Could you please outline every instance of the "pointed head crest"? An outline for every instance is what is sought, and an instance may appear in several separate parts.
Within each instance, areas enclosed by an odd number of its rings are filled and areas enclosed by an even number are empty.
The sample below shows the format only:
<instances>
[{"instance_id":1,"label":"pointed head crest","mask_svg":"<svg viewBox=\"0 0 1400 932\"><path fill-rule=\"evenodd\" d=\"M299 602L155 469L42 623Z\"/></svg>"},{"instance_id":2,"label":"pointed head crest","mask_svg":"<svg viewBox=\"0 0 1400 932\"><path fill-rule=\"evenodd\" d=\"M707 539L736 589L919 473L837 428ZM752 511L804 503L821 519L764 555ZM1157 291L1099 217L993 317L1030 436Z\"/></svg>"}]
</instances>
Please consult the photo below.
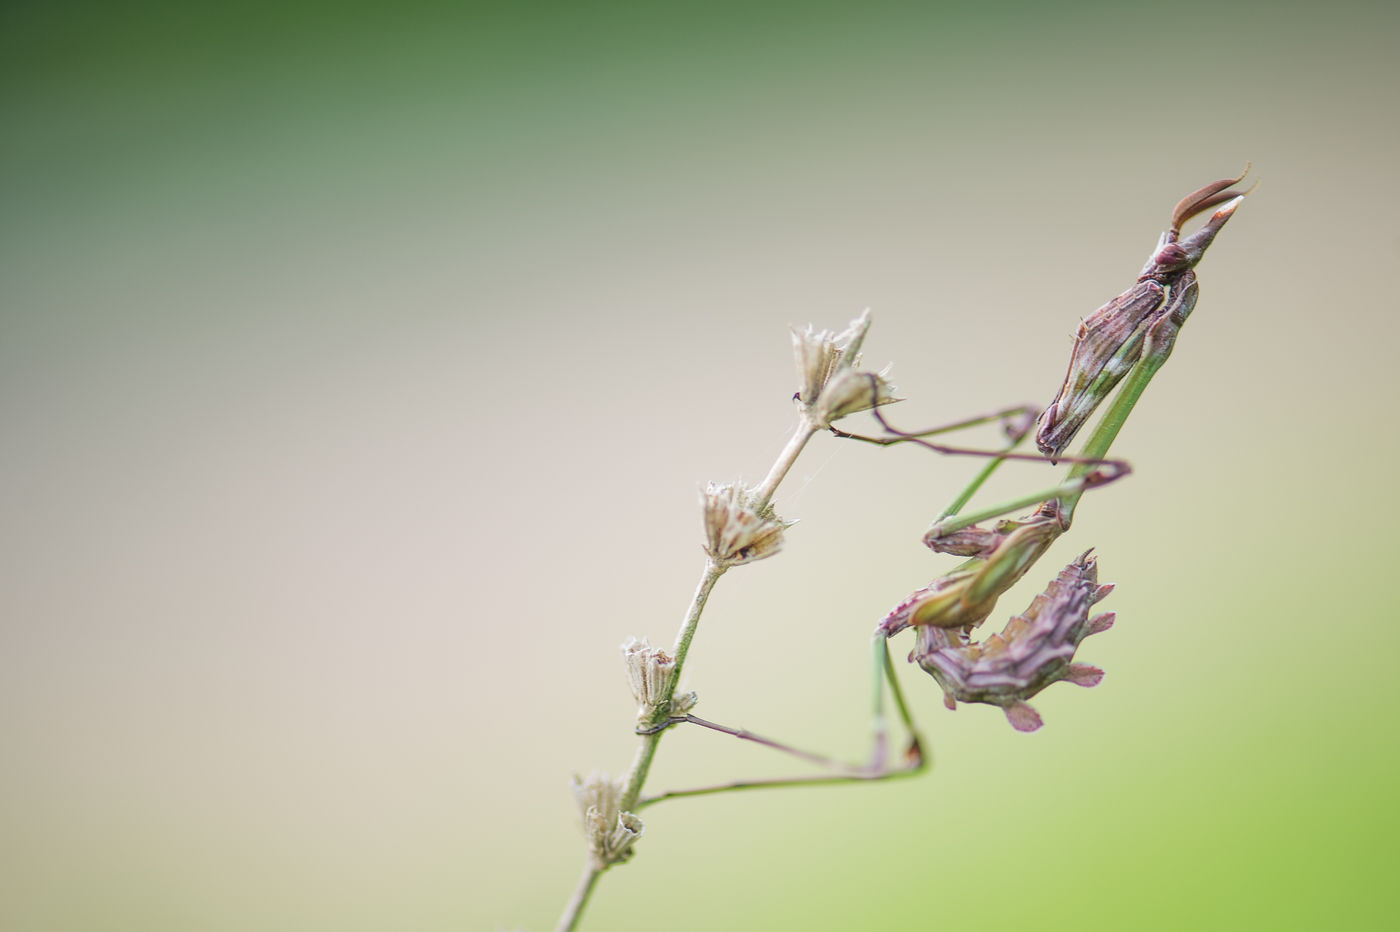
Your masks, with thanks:
<instances>
[{"instance_id":1,"label":"pointed head crest","mask_svg":"<svg viewBox=\"0 0 1400 932\"><path fill-rule=\"evenodd\" d=\"M1139 276L1139 281L1150 279L1162 281L1193 267L1199 262L1216 235L1229 219L1247 194L1253 192L1233 190L1232 186L1242 181L1249 169L1247 165L1245 171L1237 178L1220 180L1202 187L1183 198L1173 210L1171 227L1162 235L1156 248ZM1222 204L1199 230L1181 241L1180 234L1182 226L1192 218Z\"/></svg>"}]
</instances>

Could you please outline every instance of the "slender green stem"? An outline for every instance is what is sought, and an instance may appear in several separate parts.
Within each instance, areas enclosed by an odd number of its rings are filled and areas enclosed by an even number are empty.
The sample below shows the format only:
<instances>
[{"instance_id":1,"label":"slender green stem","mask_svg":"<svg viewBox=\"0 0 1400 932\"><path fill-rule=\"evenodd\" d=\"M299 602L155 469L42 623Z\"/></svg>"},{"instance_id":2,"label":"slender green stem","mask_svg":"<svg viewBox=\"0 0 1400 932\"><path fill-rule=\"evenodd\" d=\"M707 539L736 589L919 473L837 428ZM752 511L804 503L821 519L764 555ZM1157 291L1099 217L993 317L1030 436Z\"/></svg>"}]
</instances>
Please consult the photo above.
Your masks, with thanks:
<instances>
[{"instance_id":1,"label":"slender green stem","mask_svg":"<svg viewBox=\"0 0 1400 932\"><path fill-rule=\"evenodd\" d=\"M669 714L670 700L677 684L700 619L710 594L727 567L709 560L695 592L680 630L674 650L675 665L669 688L658 704L664 715ZM620 803L621 811L631 811L639 798L664 730L642 735L629 772ZM656 720L653 725L662 723Z\"/></svg>"},{"instance_id":2,"label":"slender green stem","mask_svg":"<svg viewBox=\"0 0 1400 932\"><path fill-rule=\"evenodd\" d=\"M1099 422L1080 454L1081 461L1073 466L1067 476L1070 482L1086 475L1092 468L1092 460L1103 460L1146 387L1167 359L1169 353L1155 353L1144 356L1133 369L1115 398ZM1088 486L1086 485L1060 496L1066 526L1071 521L1076 506Z\"/></svg>"},{"instance_id":3,"label":"slender green stem","mask_svg":"<svg viewBox=\"0 0 1400 932\"><path fill-rule=\"evenodd\" d=\"M670 699L708 598L716 583L727 568L707 560L707 565L689 606L679 634L675 651L676 662L670 690L658 707L669 711ZM639 800L664 729L641 736L627 777L619 807L621 811L636 811L639 807ZM557 927L558 932L570 932L575 928L599 878L608 865L598 863L590 857L573 895L568 903Z\"/></svg>"},{"instance_id":4,"label":"slender green stem","mask_svg":"<svg viewBox=\"0 0 1400 932\"><path fill-rule=\"evenodd\" d=\"M908 732L911 740L910 749L911 754L917 754L921 767L923 763L922 750L922 739L914 723L904 692L898 680L888 648L888 640L882 636L877 635L874 640L878 641L877 652L882 659L883 672L888 684L902 723Z\"/></svg>"},{"instance_id":5,"label":"slender green stem","mask_svg":"<svg viewBox=\"0 0 1400 932\"><path fill-rule=\"evenodd\" d=\"M1006 461L1006 457L999 457L989 460L972 480L948 505L940 514L936 520L940 521L959 512L984 484ZM1021 436L1013 440L1005 447L1003 452L1008 453L1013 452L1025 437Z\"/></svg>"},{"instance_id":6,"label":"slender green stem","mask_svg":"<svg viewBox=\"0 0 1400 932\"><path fill-rule=\"evenodd\" d=\"M872 722L872 745L869 768L873 771L882 768L888 756L888 727L884 707L885 656L888 652L884 638L877 633L874 640L872 657L873 661L871 683L873 688L871 696Z\"/></svg>"},{"instance_id":7,"label":"slender green stem","mask_svg":"<svg viewBox=\"0 0 1400 932\"><path fill-rule=\"evenodd\" d=\"M896 675L885 636L877 632L872 639L873 655L872 684L873 744L868 772L888 774L895 773L886 766L888 751L888 730L884 707L884 686L888 685L901 722L909 736L909 745L906 750L904 768L918 770L924 767L922 747L923 743Z\"/></svg>"},{"instance_id":8,"label":"slender green stem","mask_svg":"<svg viewBox=\"0 0 1400 932\"><path fill-rule=\"evenodd\" d=\"M669 699L677 684L700 619L711 592L720 577L728 568L711 560L707 564L693 597L678 635L674 650L675 668L671 683L671 688L664 698Z\"/></svg>"},{"instance_id":9,"label":"slender green stem","mask_svg":"<svg viewBox=\"0 0 1400 932\"><path fill-rule=\"evenodd\" d=\"M948 534L994 517L998 517L1013 511L1041 503L1049 499L1079 493L1091 485L1100 484L1083 477L1067 480L1055 486L1030 493L954 518L936 521L930 528L928 533L935 536Z\"/></svg>"},{"instance_id":10,"label":"slender green stem","mask_svg":"<svg viewBox=\"0 0 1400 932\"><path fill-rule=\"evenodd\" d=\"M657 706L657 719L649 723L653 726L662 725L669 712L671 699L678 683L701 616L714 586L728 567L709 560L683 620L674 649L675 664L669 688ZM762 482L753 492L752 505L760 511L765 507L807 443L818 429L804 410L794 432ZM665 728L642 734L627 775L619 805L620 811L635 811L642 807L641 794ZM590 860L572 897L566 907L558 927L561 932L569 932L575 928L600 876L607 866Z\"/></svg>"}]
</instances>

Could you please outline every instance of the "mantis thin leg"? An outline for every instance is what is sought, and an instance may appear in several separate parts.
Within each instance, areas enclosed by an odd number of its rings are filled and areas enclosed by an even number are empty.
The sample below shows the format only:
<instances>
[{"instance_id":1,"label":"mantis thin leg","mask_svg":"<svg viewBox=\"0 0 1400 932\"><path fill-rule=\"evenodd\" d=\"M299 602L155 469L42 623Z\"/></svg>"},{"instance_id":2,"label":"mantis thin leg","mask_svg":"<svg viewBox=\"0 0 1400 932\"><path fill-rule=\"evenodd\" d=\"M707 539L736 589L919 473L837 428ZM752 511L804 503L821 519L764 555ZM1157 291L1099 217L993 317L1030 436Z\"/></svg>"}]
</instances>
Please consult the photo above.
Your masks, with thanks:
<instances>
[{"instance_id":1,"label":"mantis thin leg","mask_svg":"<svg viewBox=\"0 0 1400 932\"><path fill-rule=\"evenodd\" d=\"M650 734L678 724L693 724L744 740L753 742L831 769L847 769L847 764L830 757L796 748L756 734L746 729L735 728L708 721L693 715L688 714L670 718L665 722L647 729L638 729L637 734Z\"/></svg>"},{"instance_id":2,"label":"mantis thin leg","mask_svg":"<svg viewBox=\"0 0 1400 932\"><path fill-rule=\"evenodd\" d=\"M999 451L954 447L931 443L921 438L934 433L991 422L1001 415L1031 410L1025 406L969 419L929 431L905 432L890 425L877 407L871 409L872 415L890 435L885 445L900 442L911 442L941 454L984 456L991 460L941 513L929 530L929 534L936 536L953 532L987 519L996 517L1055 498L1064 500L1069 511L1068 501L1077 501L1087 489L1107 484L1131 473L1131 466L1126 461L1103 458L1107 445L1100 451L1087 447L1082 456L1062 456L1060 460L1074 465L1067 479L1058 484L960 517L954 521L947 520L959 512L1001 464L1009 460L1017 460L1051 464L1043 455L1014 453L1014 449L1024 439L1025 433L1016 432L1006 447ZM838 433L838 435L879 443L880 439Z\"/></svg>"},{"instance_id":3,"label":"mantis thin leg","mask_svg":"<svg viewBox=\"0 0 1400 932\"><path fill-rule=\"evenodd\" d=\"M1032 421L1039 410L1033 405L1018 405L922 431L905 431L890 425L877 404L873 404L869 411L885 432L885 436L871 437L830 428L835 436L886 446L901 443L913 443L940 454L984 457L991 460L936 518L933 526L946 533L1056 497L1073 496L1075 501L1088 488L1105 484L1131 473L1131 466L1124 461L1103 459L1102 455L1062 456L1052 461L1041 455L1016 453L1015 449L1029 432L1030 428L1013 424L1012 418L1021 417ZM958 513L1001 465L1009 460L1054 464L1063 460L1080 468L1060 485L982 510L957 522L945 524L946 519ZM933 443L923 438L996 421L1006 423L1010 441L1002 450L957 447ZM872 401L878 398L878 386L872 381Z\"/></svg>"},{"instance_id":4,"label":"mantis thin leg","mask_svg":"<svg viewBox=\"0 0 1400 932\"><path fill-rule=\"evenodd\" d=\"M1018 405L997 411L968 418L918 432L907 432L892 428L879 412L878 407L871 409L872 413L887 432L886 436L873 437L847 432L835 427L829 428L832 434L843 439L849 439L886 446L1000 421L1009 425L1013 418L1020 417L1033 422L1040 410L1036 405ZM1024 431L1017 429L1014 433L1019 437Z\"/></svg>"},{"instance_id":5,"label":"mantis thin leg","mask_svg":"<svg viewBox=\"0 0 1400 932\"><path fill-rule=\"evenodd\" d=\"M1090 468L1084 463L1086 471L1076 474L1072 471L1069 478L1054 486L1043 489L966 514L953 517L946 513L932 524L926 534L926 538L944 536L980 522L1054 499L1059 499L1067 511L1088 489L1102 486L1129 475L1133 469L1125 460L1093 460L1102 465L1099 469Z\"/></svg>"},{"instance_id":6,"label":"mantis thin leg","mask_svg":"<svg viewBox=\"0 0 1400 932\"><path fill-rule=\"evenodd\" d=\"M693 716L675 717L670 723L688 722L762 744L820 765L833 772L791 777L733 781L719 784L668 791L640 799L638 809L664 800L749 789L880 781L915 775L928 766L922 749L923 742L915 726L902 690L898 682L885 639L877 636L873 641L873 715L871 760L864 766L852 765L821 755L790 747L741 729L735 729L700 720ZM888 683L899 718L910 736L902 764L891 765L886 762L888 740L884 701L884 685Z\"/></svg>"}]
</instances>

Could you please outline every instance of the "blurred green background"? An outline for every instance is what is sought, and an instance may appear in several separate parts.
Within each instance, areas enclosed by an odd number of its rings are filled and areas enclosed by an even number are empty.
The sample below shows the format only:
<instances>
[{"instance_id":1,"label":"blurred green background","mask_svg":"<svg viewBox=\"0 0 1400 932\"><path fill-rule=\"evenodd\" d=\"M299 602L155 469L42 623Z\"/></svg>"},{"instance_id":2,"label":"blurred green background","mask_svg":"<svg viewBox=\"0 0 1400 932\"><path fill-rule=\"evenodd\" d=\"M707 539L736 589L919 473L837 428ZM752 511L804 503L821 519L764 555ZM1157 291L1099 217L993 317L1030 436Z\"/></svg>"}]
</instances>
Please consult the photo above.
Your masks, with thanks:
<instances>
[{"instance_id":1,"label":"blurred green background","mask_svg":"<svg viewBox=\"0 0 1400 932\"><path fill-rule=\"evenodd\" d=\"M1202 302L1117 446L1138 473L1084 501L1074 531L1001 607L1004 619L1082 548L1095 546L1120 622L1081 653L1108 672L1099 689L1053 688L1036 701L1047 727L1027 737L985 706L945 712L932 680L903 671L937 761L918 782L682 800L649 810L637 859L603 878L584 928L1386 928L1395 923L1396 735L1395 351L1400 70L1394 5L1343 3L844 5L607 4L462 6L8 4L0 15L0 562L0 926L12 930L549 929L572 888L583 857L568 774L628 766L633 712L616 646L631 634L669 644L702 566L695 490L707 480L760 479L792 424L788 324L837 327L872 306L867 362L895 361L899 424L913 428L1055 393L1077 319L1131 283L1181 194L1252 162L1261 183L1201 265ZM704 716L856 759L864 752L866 639L885 610L950 564L919 546L924 526L975 466L914 450L872 450L818 438L776 501L795 526L784 555L723 579L699 633L688 674ZM793 769L722 735L681 730L662 743L656 789ZM992 495L1045 485L1048 468L1005 469Z\"/></svg>"}]
</instances>

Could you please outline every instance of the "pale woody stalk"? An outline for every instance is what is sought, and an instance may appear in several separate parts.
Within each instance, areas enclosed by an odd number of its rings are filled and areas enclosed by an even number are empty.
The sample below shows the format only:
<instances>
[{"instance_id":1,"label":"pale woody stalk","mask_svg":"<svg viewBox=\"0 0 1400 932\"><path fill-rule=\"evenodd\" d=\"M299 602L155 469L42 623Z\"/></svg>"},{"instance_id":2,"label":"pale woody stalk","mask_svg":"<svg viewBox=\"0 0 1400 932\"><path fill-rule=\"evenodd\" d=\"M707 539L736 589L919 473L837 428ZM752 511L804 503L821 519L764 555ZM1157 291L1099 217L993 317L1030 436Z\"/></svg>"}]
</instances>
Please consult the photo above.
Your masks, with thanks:
<instances>
[{"instance_id":1,"label":"pale woody stalk","mask_svg":"<svg viewBox=\"0 0 1400 932\"><path fill-rule=\"evenodd\" d=\"M840 334L806 328L792 333L800 387L797 394L798 422L791 437L760 484L751 490L738 483L710 484L702 495L707 562L682 623L671 655L634 638L622 646L638 707L640 742L625 778L615 781L600 773L573 780L590 852L582 875L558 925L561 932L575 928L602 872L630 856L645 827L635 812L668 719L686 713L696 702L694 692L676 696L676 688L704 608L718 579L731 567L760 560L777 553L789 524L777 516L771 505L772 498L812 436L846 415L894 401L886 370L875 374L858 370L860 347L871 321L868 309Z\"/></svg>"}]
</instances>

